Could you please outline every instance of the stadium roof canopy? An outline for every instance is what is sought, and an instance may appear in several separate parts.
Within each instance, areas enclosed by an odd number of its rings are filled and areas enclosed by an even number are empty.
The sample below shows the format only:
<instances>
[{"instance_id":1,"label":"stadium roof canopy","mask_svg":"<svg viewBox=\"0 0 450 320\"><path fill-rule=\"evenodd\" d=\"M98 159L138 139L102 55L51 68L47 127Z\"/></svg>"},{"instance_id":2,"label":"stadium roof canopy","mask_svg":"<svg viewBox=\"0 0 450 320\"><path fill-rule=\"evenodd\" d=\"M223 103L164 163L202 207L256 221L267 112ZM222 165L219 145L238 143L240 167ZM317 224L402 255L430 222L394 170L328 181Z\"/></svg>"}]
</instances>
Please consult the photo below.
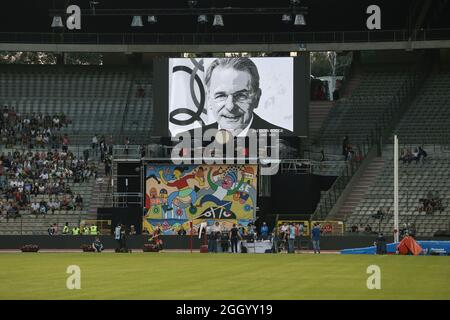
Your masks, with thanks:
<instances>
[{"instance_id":1,"label":"stadium roof canopy","mask_svg":"<svg viewBox=\"0 0 450 320\"><path fill-rule=\"evenodd\" d=\"M450 40L450 0L357 0L299 0L197 0L195 6L186 0L120 0L83 0L61 1L45 0L35 1L15 0L2 5L0 13L0 43L74 44L143 45L212 45L241 44L293 44L334 43L425 40ZM65 9L70 5L78 5L81 9L81 30L51 27L53 16L61 16L64 24L68 16ZM367 8L374 3L381 8L381 30L367 30L366 23L368 17ZM213 26L212 22L215 14L221 14L225 23L222 27ZM131 27L132 16L142 16L143 27ZM307 25L294 25L296 14L303 14ZM197 17L202 14L208 17L208 23L199 23ZM282 15L288 15L293 19L288 22L282 21ZM148 16L155 16L157 21L153 24L148 21Z\"/></svg>"}]
</instances>

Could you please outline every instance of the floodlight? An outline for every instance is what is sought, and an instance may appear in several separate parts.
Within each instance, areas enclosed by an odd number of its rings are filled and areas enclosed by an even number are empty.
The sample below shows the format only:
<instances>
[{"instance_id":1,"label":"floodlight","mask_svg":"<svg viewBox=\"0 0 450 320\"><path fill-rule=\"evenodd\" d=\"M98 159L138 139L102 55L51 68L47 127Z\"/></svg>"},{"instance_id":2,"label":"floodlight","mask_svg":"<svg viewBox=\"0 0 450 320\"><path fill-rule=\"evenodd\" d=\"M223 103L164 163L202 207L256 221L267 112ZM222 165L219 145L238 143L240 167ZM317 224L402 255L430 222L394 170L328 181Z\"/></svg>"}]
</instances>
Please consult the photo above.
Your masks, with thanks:
<instances>
[{"instance_id":1,"label":"floodlight","mask_svg":"<svg viewBox=\"0 0 450 320\"><path fill-rule=\"evenodd\" d=\"M224 26L223 18L222 15L214 15L213 27L214 26Z\"/></svg>"},{"instance_id":2,"label":"floodlight","mask_svg":"<svg viewBox=\"0 0 450 320\"><path fill-rule=\"evenodd\" d=\"M208 22L208 19L206 15L199 15L198 17L198 21L197 19L198 23L199 23L203 24Z\"/></svg>"},{"instance_id":3,"label":"floodlight","mask_svg":"<svg viewBox=\"0 0 450 320\"><path fill-rule=\"evenodd\" d=\"M53 19L51 26L52 28L56 28L63 27L63 24L61 16L54 16Z\"/></svg>"},{"instance_id":4,"label":"floodlight","mask_svg":"<svg viewBox=\"0 0 450 320\"><path fill-rule=\"evenodd\" d=\"M132 22L131 25L133 27L143 27L142 17L140 16L133 16Z\"/></svg>"},{"instance_id":5,"label":"floodlight","mask_svg":"<svg viewBox=\"0 0 450 320\"><path fill-rule=\"evenodd\" d=\"M296 14L295 18L294 25L299 25L303 26L307 24L306 23L305 18L303 14Z\"/></svg>"}]
</instances>

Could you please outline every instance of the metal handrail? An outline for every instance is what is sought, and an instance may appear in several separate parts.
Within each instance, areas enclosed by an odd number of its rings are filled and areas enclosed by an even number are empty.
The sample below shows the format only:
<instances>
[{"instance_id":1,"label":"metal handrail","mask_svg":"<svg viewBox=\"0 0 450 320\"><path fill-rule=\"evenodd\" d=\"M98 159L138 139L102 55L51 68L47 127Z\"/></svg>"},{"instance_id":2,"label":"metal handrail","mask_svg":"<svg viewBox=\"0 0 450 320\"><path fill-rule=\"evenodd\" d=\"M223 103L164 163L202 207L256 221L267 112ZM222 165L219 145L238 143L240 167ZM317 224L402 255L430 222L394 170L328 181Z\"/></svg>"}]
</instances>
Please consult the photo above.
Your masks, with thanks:
<instances>
[{"instance_id":1,"label":"metal handrail","mask_svg":"<svg viewBox=\"0 0 450 320\"><path fill-rule=\"evenodd\" d=\"M392 30L346 31L293 32L242 33L67 33L61 34L57 33L33 32L0 32L0 43L61 43L84 44L144 44L146 43L155 45L166 44L192 44L233 43L327 43L364 42L394 41L392 42L406 41L444 40L449 38L450 29L446 28L439 29L413 30L411 32L404 29Z\"/></svg>"}]
</instances>

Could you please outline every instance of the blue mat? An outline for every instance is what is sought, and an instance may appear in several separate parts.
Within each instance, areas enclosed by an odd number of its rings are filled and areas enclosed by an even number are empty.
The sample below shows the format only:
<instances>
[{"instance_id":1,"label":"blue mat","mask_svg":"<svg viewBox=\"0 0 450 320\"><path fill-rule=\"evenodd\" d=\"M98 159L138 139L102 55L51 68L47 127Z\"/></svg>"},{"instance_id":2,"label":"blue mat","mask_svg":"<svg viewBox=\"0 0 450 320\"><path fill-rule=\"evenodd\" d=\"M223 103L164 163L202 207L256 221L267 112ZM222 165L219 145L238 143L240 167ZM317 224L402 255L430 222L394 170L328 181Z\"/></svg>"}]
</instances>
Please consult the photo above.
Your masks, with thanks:
<instances>
[{"instance_id":1,"label":"blue mat","mask_svg":"<svg viewBox=\"0 0 450 320\"><path fill-rule=\"evenodd\" d=\"M425 253L425 254L429 254L433 251L438 251L446 254L450 254L450 241L416 241L421 246ZM341 250L341 254L376 254L376 249L375 245L370 247L361 248L347 249ZM387 253L395 253L398 243L391 243L387 245Z\"/></svg>"}]
</instances>

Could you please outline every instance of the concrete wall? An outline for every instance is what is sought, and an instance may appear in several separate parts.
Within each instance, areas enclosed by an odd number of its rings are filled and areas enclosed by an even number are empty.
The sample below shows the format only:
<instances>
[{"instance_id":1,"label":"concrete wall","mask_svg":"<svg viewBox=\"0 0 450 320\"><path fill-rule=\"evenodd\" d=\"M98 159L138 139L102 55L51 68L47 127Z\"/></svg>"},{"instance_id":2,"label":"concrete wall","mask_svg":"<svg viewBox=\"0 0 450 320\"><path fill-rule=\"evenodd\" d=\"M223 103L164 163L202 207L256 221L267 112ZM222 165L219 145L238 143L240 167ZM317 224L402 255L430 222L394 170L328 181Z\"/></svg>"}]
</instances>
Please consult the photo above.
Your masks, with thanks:
<instances>
[{"instance_id":1,"label":"concrete wall","mask_svg":"<svg viewBox=\"0 0 450 320\"><path fill-rule=\"evenodd\" d=\"M127 65L128 61L127 56L123 53L115 52L117 53L104 53L103 56L103 64L106 65Z\"/></svg>"}]
</instances>

